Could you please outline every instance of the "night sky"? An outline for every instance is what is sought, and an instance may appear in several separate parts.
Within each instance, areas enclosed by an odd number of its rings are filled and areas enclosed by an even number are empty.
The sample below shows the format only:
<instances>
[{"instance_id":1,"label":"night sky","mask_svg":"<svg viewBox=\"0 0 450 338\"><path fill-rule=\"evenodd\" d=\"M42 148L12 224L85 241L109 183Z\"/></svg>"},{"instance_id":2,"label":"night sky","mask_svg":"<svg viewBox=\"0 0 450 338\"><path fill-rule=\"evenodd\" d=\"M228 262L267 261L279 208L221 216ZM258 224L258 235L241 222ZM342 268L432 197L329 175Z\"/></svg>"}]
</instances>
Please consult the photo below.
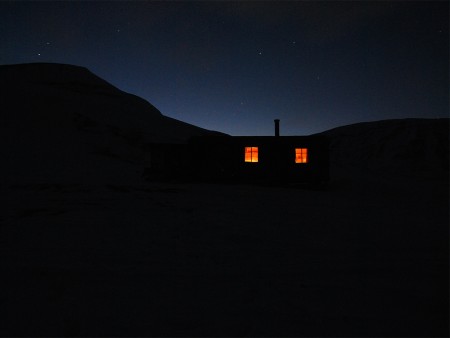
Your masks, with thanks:
<instances>
[{"instance_id":1,"label":"night sky","mask_svg":"<svg viewBox=\"0 0 450 338\"><path fill-rule=\"evenodd\" d=\"M83 66L122 90L142 97L152 103L165 115L208 129L218 130L233 135L273 135L273 118L281 119L281 135L305 135L352 123L395 118L419 117L436 118L449 116L449 5L447 1L437 2L365 2L130 2L12 2L0 2L0 64L43 62L67 63Z\"/></svg>"}]
</instances>

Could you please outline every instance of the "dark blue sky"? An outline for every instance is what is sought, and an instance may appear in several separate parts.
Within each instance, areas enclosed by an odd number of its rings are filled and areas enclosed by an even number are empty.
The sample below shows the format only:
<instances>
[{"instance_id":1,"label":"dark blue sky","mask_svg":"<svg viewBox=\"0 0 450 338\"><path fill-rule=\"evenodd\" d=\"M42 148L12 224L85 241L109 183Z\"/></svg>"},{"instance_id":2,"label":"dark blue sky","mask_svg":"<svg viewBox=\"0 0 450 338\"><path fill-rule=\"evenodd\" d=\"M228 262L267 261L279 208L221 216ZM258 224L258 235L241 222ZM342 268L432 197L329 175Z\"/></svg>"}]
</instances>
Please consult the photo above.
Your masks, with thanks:
<instances>
[{"instance_id":1,"label":"dark blue sky","mask_svg":"<svg viewBox=\"0 0 450 338\"><path fill-rule=\"evenodd\" d=\"M365 2L160 2L0 2L0 64L39 62L69 63L86 67L118 88L142 97L152 103L165 115L206 128L237 135L273 135L273 118L281 119L281 135L305 135L352 123L394 118L419 117L449 117L449 2Z\"/></svg>"}]
</instances>

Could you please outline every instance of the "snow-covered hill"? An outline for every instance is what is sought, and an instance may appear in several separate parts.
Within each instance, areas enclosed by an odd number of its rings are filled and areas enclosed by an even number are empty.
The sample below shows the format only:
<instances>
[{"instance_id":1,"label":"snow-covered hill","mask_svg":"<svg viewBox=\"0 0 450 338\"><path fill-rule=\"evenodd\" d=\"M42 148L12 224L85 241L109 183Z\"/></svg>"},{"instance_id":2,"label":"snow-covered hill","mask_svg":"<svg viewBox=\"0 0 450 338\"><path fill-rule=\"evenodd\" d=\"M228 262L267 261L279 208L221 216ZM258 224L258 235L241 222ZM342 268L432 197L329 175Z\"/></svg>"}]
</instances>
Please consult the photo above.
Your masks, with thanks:
<instances>
[{"instance_id":1,"label":"snow-covered hill","mask_svg":"<svg viewBox=\"0 0 450 338\"><path fill-rule=\"evenodd\" d=\"M157 109L148 102L134 95L123 92L95 75L85 68L61 64L23 64L19 65L0 66L0 89L1 93L0 110L0 155L2 159L0 174L5 183L44 182L50 180L58 182L124 181L135 180L141 176L135 172L141 170L147 156L141 146L145 143L156 142L182 143L192 136L215 133L162 115Z\"/></svg>"},{"instance_id":2,"label":"snow-covered hill","mask_svg":"<svg viewBox=\"0 0 450 338\"><path fill-rule=\"evenodd\" d=\"M330 160L336 176L341 171L365 173L379 176L416 179L439 179L448 178L449 172L449 131L450 119L398 119L361 123L340 127L322 133L330 138Z\"/></svg>"}]
</instances>

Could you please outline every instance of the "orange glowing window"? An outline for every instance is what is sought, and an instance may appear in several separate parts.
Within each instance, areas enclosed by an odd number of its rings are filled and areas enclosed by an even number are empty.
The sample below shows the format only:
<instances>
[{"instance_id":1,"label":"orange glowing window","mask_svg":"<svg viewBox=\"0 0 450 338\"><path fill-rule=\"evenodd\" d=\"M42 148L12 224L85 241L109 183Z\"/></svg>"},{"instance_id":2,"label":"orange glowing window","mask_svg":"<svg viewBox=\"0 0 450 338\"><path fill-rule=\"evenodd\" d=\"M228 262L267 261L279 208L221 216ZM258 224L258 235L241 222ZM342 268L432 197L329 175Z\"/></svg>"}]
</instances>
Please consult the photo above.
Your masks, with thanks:
<instances>
[{"instance_id":1,"label":"orange glowing window","mask_svg":"<svg viewBox=\"0 0 450 338\"><path fill-rule=\"evenodd\" d=\"M306 148L296 148L295 151L295 163L308 163L308 149Z\"/></svg>"},{"instance_id":2,"label":"orange glowing window","mask_svg":"<svg viewBox=\"0 0 450 338\"><path fill-rule=\"evenodd\" d=\"M258 147L245 147L245 162L258 162Z\"/></svg>"}]
</instances>

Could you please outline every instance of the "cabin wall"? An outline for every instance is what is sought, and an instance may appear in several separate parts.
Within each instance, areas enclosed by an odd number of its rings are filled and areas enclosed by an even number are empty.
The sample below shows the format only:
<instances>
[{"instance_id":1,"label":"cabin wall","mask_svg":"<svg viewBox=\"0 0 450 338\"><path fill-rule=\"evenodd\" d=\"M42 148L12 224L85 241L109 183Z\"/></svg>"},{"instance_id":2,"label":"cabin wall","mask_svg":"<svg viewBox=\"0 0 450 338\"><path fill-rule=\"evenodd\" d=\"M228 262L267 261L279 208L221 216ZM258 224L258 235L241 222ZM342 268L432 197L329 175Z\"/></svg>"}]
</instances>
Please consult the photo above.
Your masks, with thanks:
<instances>
[{"instance_id":1,"label":"cabin wall","mask_svg":"<svg viewBox=\"0 0 450 338\"><path fill-rule=\"evenodd\" d=\"M325 182L329 180L328 143L327 139L320 137L219 137L212 137L206 138L202 137L191 140L189 147L191 155L191 167L196 177L210 180L219 179L233 181L251 182L256 181L274 183L279 182L308 183ZM258 147L258 162L244 162L244 147ZM295 163L295 148L308 148L309 163Z\"/></svg>"},{"instance_id":2,"label":"cabin wall","mask_svg":"<svg viewBox=\"0 0 450 338\"><path fill-rule=\"evenodd\" d=\"M150 144L146 146L149 155L149 163L143 174L149 179L176 179L206 181L236 182L249 183L253 182L270 183L317 183L329 181L328 143L327 139L320 137L244 137L215 136L192 138L188 144ZM245 162L245 147L258 147L258 162ZM308 163L295 163L295 148L308 148Z\"/></svg>"}]
</instances>

